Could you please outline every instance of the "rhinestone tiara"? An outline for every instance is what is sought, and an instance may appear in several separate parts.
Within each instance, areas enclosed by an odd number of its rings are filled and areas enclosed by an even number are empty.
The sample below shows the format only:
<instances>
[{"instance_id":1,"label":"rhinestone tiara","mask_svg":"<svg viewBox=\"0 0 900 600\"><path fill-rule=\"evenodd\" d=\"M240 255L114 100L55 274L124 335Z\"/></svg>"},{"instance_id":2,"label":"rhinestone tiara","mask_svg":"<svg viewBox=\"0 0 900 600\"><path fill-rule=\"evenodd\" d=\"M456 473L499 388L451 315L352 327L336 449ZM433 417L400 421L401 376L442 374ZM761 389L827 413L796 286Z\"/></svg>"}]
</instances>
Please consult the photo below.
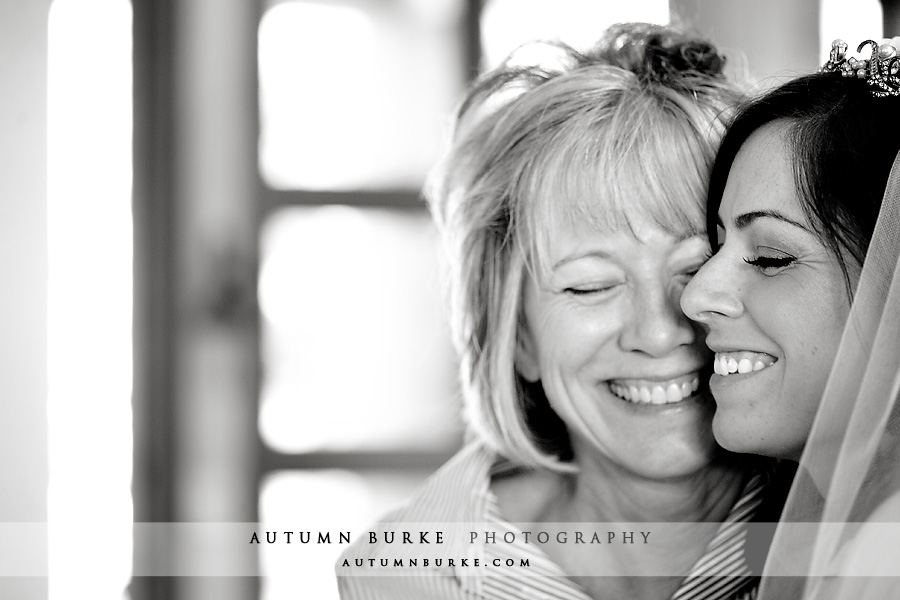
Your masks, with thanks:
<instances>
[{"instance_id":1,"label":"rhinestone tiara","mask_svg":"<svg viewBox=\"0 0 900 600\"><path fill-rule=\"evenodd\" d=\"M900 96L900 38L894 38L879 45L875 40L866 40L857 47L858 54L867 46L871 46L872 51L869 59L846 58L848 44L842 40L838 39L833 42L829 56L829 60L820 68L820 72L838 72L845 77L854 77L866 80L869 85L873 87L872 94L877 97L894 96Z\"/></svg>"}]
</instances>

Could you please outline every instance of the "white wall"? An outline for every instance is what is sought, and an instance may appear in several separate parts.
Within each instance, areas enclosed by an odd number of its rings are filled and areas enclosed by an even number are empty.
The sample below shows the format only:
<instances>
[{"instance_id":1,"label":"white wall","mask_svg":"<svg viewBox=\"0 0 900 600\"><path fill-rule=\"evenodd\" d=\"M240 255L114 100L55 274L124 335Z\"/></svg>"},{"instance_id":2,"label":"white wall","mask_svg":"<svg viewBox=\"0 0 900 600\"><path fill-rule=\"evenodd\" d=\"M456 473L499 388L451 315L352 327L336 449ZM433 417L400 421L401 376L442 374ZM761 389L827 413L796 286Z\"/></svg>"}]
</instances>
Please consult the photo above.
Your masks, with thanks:
<instances>
[{"instance_id":1,"label":"white wall","mask_svg":"<svg viewBox=\"0 0 900 600\"><path fill-rule=\"evenodd\" d=\"M670 0L670 11L683 24L711 38L725 54L728 59L726 68L739 75L757 82L761 88L770 87L801 74L812 72L821 65L819 31L820 0Z\"/></svg>"},{"instance_id":2,"label":"white wall","mask_svg":"<svg viewBox=\"0 0 900 600\"><path fill-rule=\"evenodd\" d=\"M47 278L46 199L46 131L47 17L50 0L4 0L0 5L0 182L0 522L46 522L47 450L46 397L46 282ZM21 600L47 598L47 584L44 578L27 579L0 577L0 597Z\"/></svg>"}]
</instances>

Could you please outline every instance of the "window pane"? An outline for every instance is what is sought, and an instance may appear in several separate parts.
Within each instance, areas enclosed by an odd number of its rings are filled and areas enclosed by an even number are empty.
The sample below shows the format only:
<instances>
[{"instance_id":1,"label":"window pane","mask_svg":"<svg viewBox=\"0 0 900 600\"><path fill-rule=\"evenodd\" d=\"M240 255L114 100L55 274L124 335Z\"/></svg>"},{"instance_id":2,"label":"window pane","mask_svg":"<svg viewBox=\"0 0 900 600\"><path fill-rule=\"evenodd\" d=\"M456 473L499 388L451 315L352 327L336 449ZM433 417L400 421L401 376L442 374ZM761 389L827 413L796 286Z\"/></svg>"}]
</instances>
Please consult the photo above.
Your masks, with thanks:
<instances>
[{"instance_id":1,"label":"window pane","mask_svg":"<svg viewBox=\"0 0 900 600\"><path fill-rule=\"evenodd\" d=\"M378 470L358 472L339 470L314 470L302 472L281 472L267 477L261 486L260 503L260 518L264 529L278 532L293 531L296 545L297 531L309 531L314 538L319 531L325 532L351 531L351 540L355 540L383 514L409 497L428 475L429 471L409 470L402 473ZM315 545L315 551L303 553L304 561L300 562L282 545L261 544L261 569L266 576L262 581L262 600L273 600L285 598L314 598L318 600L338 600L333 563L348 545L336 543Z\"/></svg>"},{"instance_id":2,"label":"window pane","mask_svg":"<svg viewBox=\"0 0 900 600\"><path fill-rule=\"evenodd\" d=\"M494 67L520 44L538 39L563 41L579 49L586 49L596 41L606 27L615 23L629 21L640 21L664 24L669 22L669 0L632 0L625 2L610 0L489 0L482 13L482 42L484 55L483 66L489 68ZM539 56L526 56L528 61L541 60Z\"/></svg>"},{"instance_id":3,"label":"window pane","mask_svg":"<svg viewBox=\"0 0 900 600\"><path fill-rule=\"evenodd\" d=\"M260 115L261 120L260 165L262 176L270 186L281 189L346 189L400 187L418 189L441 148L445 121L461 91L464 80L460 42L461 4L459 0L385 2L381 0L364 0L351 3L283 2L267 10L259 26Z\"/></svg>"},{"instance_id":4,"label":"window pane","mask_svg":"<svg viewBox=\"0 0 900 600\"><path fill-rule=\"evenodd\" d=\"M259 426L264 440L277 450L290 451L375 449L448 450L455 445L459 430L455 366L438 276L438 251L435 231L426 212L329 206L289 208L274 214L263 228L259 296L261 309L264 376Z\"/></svg>"}]
</instances>

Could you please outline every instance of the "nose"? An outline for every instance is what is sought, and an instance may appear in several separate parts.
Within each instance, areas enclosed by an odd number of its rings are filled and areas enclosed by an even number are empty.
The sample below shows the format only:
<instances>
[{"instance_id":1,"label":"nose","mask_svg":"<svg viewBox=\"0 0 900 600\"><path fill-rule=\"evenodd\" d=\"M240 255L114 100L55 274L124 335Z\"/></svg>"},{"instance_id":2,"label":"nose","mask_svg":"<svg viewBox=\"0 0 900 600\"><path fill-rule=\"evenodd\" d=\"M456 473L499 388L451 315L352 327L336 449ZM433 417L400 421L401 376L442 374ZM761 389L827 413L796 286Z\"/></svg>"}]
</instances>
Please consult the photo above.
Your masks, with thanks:
<instances>
[{"instance_id":1,"label":"nose","mask_svg":"<svg viewBox=\"0 0 900 600\"><path fill-rule=\"evenodd\" d=\"M697 338L695 327L684 315L679 307L680 286L674 290L666 290L662 285L651 289L637 290L632 301L633 312L620 333L620 344L623 349L629 351L638 351L654 357L664 357L679 346L693 344Z\"/></svg>"},{"instance_id":2,"label":"nose","mask_svg":"<svg viewBox=\"0 0 900 600\"><path fill-rule=\"evenodd\" d=\"M681 298L681 307L685 315L695 321L707 324L719 318L737 318L745 311L740 298L740 289L738 283L730 274L721 253L714 256L701 267L684 289Z\"/></svg>"}]
</instances>

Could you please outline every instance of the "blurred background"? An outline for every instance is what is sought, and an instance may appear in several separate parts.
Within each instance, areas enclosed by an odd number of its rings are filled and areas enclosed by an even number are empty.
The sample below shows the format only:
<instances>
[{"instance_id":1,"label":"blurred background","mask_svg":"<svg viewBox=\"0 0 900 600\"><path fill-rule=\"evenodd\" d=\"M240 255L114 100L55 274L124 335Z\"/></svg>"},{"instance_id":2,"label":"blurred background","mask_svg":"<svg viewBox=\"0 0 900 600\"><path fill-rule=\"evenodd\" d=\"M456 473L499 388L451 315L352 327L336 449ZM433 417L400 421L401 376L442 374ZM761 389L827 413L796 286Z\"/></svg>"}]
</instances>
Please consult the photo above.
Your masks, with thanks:
<instances>
[{"instance_id":1,"label":"blurred background","mask_svg":"<svg viewBox=\"0 0 900 600\"><path fill-rule=\"evenodd\" d=\"M447 141L450 116L468 82L528 39L559 39L585 48L612 22L635 20L677 24L710 37L727 52L730 72L765 86L820 66L836 36L851 42L900 33L900 1L887 0L628 0L1 0L0 5L0 282L0 597L8 600L336 599L331 564L342 547L323 544L311 561L285 565L263 547L258 559L263 577L199 577L201 564L232 565L241 576L244 547L198 540L176 547L132 534L132 522L260 523L260 529L320 530L327 523L357 533L404 498L460 445L462 428L437 241L419 190ZM177 568L188 577L144 576Z\"/></svg>"}]
</instances>

